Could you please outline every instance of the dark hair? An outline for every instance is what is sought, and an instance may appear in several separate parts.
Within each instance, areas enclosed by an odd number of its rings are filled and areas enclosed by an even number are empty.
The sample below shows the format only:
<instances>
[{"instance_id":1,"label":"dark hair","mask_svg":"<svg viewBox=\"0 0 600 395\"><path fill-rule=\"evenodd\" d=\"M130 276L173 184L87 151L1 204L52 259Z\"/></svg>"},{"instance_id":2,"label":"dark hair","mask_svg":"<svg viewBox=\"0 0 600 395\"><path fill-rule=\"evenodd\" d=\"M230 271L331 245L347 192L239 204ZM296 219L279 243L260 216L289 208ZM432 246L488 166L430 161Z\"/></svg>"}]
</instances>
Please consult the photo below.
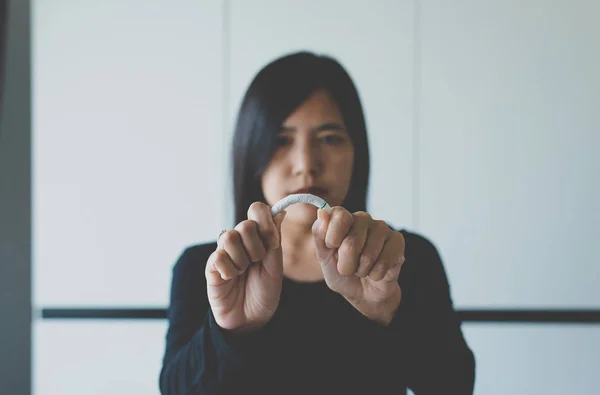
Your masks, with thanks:
<instances>
[{"instance_id":1,"label":"dark hair","mask_svg":"<svg viewBox=\"0 0 600 395\"><path fill-rule=\"evenodd\" d=\"M350 76L340 63L331 57L305 52L297 52L279 58L266 65L254 78L245 94L240 107L236 124L232 147L233 167L233 181L235 208L235 224L247 219L247 212L251 204L256 201L266 202L262 191L261 176L269 163L275 148L275 138L286 118L318 89L325 89L337 104L355 149L353 170L351 184L343 206L351 212L366 211L369 173L369 152L365 120L358 92Z\"/></svg>"}]
</instances>

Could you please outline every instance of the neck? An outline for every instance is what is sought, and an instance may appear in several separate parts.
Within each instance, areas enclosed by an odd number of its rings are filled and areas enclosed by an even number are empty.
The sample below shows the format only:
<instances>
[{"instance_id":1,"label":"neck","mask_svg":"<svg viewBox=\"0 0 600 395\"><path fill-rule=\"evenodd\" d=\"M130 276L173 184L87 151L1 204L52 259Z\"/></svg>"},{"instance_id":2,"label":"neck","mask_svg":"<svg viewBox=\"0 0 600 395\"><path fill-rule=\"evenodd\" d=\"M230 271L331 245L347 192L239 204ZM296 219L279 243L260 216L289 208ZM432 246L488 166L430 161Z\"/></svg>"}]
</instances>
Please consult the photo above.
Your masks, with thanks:
<instances>
[{"instance_id":1,"label":"neck","mask_svg":"<svg viewBox=\"0 0 600 395\"><path fill-rule=\"evenodd\" d=\"M312 224L293 222L287 218L283 221L281 230L282 234L282 246L283 254L284 274L289 278L299 281L315 281L323 279L322 270L318 261L315 249L312 232L311 228Z\"/></svg>"},{"instance_id":2,"label":"neck","mask_svg":"<svg viewBox=\"0 0 600 395\"><path fill-rule=\"evenodd\" d=\"M313 247L313 237L311 228L312 224L296 222L291 219L286 218L283 222L281 226L282 240L282 244L294 251L302 251L306 250L310 247Z\"/></svg>"}]
</instances>

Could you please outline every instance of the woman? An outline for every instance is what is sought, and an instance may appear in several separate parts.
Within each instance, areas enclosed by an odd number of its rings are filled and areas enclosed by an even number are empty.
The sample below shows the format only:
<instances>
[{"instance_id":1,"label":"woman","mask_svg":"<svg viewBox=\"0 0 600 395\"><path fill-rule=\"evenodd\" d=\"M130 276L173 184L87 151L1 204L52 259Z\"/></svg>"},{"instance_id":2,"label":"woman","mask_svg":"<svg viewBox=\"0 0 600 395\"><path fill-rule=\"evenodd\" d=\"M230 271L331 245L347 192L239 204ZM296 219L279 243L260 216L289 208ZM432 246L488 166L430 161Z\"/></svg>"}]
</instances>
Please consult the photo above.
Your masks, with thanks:
<instances>
[{"instance_id":1,"label":"woman","mask_svg":"<svg viewBox=\"0 0 600 395\"><path fill-rule=\"evenodd\" d=\"M454 310L444 269L435 247L422 236L402 230L397 231L365 212L369 169L369 156L364 115L356 88L346 71L333 59L304 52L278 58L260 71L247 90L238 115L233 146L235 210L235 227L221 234L215 243L187 247L174 267L166 347L159 385L163 394L283 394L294 393L365 394L400 394L410 387L415 394L472 394L474 381L474 358L462 335L459 320ZM272 218L269 208L282 198L293 193L310 193L325 199L333 208L331 213L306 204L293 205Z\"/></svg>"}]
</instances>

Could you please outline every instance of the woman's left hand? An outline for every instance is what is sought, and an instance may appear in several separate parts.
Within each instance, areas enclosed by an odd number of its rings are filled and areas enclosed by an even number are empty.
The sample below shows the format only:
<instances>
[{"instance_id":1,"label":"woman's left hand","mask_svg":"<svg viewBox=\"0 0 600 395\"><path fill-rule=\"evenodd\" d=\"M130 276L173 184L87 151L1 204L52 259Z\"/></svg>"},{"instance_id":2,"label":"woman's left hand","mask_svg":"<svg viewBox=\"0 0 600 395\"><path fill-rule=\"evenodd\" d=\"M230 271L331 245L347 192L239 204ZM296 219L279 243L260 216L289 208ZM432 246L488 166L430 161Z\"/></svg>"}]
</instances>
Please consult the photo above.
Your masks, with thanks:
<instances>
[{"instance_id":1,"label":"woman's left hand","mask_svg":"<svg viewBox=\"0 0 600 395\"><path fill-rule=\"evenodd\" d=\"M402 234L389 228L385 221L375 220L366 212L357 212L352 214L342 207L333 207L331 214L322 209L318 209L318 218L313 225L312 230L318 256L324 275L325 280L329 288L345 297L356 309L369 318L385 325L389 324L400 303L401 293L398 278L404 259L405 242Z\"/></svg>"}]
</instances>

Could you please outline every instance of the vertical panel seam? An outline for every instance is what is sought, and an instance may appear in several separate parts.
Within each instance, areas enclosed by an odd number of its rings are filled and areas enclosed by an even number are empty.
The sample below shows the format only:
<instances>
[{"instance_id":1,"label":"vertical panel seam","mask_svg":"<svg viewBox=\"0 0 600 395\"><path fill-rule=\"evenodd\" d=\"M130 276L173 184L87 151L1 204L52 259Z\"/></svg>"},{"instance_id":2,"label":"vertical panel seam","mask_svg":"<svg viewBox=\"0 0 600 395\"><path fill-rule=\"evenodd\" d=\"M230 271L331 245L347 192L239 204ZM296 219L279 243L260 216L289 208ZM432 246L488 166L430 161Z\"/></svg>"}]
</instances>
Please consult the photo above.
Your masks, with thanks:
<instances>
[{"instance_id":1,"label":"vertical panel seam","mask_svg":"<svg viewBox=\"0 0 600 395\"><path fill-rule=\"evenodd\" d=\"M230 165L231 162L229 145L230 141L229 121L229 108L230 48L230 13L229 0L222 0L222 74L222 131L222 147L223 157L222 161L224 165L223 170L225 173L223 189L224 196L223 217L227 223L234 221L231 215L232 207L229 207L230 199L230 191L233 170Z\"/></svg>"},{"instance_id":2,"label":"vertical panel seam","mask_svg":"<svg viewBox=\"0 0 600 395\"><path fill-rule=\"evenodd\" d=\"M420 110L421 88L421 32L420 28L421 18L420 0L414 0L414 19L413 42L413 135L412 148L413 152L412 165L412 204L413 210L412 215L413 229L419 230L419 211L420 207L419 203L420 171L420 158L419 154L420 144Z\"/></svg>"}]
</instances>

